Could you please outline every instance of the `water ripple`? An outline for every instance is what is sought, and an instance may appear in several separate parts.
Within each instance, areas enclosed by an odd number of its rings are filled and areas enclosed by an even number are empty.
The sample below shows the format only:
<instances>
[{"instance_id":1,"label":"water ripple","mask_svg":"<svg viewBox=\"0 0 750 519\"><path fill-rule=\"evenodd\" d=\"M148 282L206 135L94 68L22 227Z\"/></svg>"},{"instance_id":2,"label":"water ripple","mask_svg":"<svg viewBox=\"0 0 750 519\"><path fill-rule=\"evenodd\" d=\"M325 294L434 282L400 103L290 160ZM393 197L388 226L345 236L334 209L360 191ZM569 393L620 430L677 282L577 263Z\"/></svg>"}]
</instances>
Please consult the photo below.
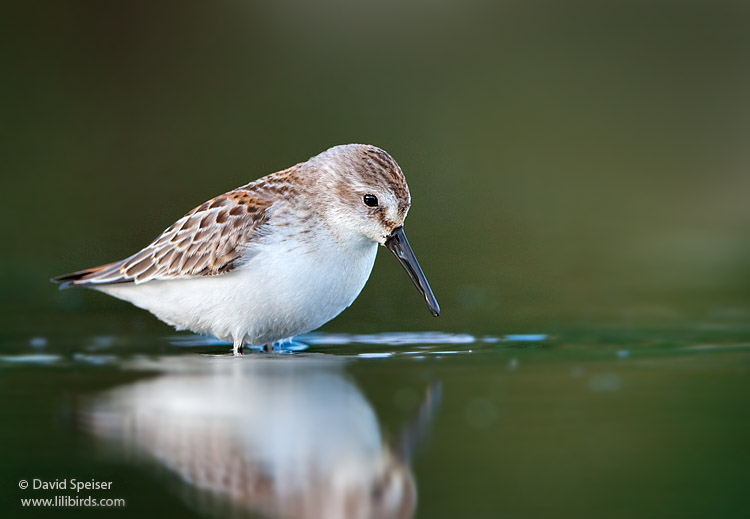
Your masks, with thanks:
<instances>
[{"instance_id":1,"label":"water ripple","mask_svg":"<svg viewBox=\"0 0 750 519\"><path fill-rule=\"evenodd\" d=\"M439 332L386 332L377 334L313 333L302 335L297 338L302 342L317 345L337 345L360 344L395 346L414 345L464 344L472 344L481 340L469 334L454 334Z\"/></svg>"},{"instance_id":2,"label":"water ripple","mask_svg":"<svg viewBox=\"0 0 750 519\"><path fill-rule=\"evenodd\" d=\"M27 355L10 355L0 356L0 361L3 362L18 364L50 364L58 361L62 358L58 355L29 354Z\"/></svg>"},{"instance_id":3,"label":"water ripple","mask_svg":"<svg viewBox=\"0 0 750 519\"><path fill-rule=\"evenodd\" d=\"M373 334L358 334L313 332L295 337L293 342L285 341L280 344L282 349L289 349L288 344L296 344L321 345L328 346L362 344L384 346L431 345L461 345L479 343L495 343L503 341L522 341L543 340L547 335L510 336L500 337L487 336L477 337L469 334L459 333L429 332L388 332ZM224 345L229 345L229 342L210 337L193 335L195 336L174 336L169 339L171 344L184 347Z\"/></svg>"}]
</instances>

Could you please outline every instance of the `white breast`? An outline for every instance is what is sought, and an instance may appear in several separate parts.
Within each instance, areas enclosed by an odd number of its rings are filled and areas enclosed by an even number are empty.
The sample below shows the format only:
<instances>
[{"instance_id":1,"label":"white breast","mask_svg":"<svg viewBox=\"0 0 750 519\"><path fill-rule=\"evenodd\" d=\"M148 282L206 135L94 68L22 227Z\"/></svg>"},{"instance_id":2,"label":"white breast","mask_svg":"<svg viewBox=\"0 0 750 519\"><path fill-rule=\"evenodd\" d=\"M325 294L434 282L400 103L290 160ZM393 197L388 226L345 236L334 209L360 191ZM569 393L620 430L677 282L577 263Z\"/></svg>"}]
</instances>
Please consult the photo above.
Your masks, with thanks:
<instances>
[{"instance_id":1,"label":"white breast","mask_svg":"<svg viewBox=\"0 0 750 519\"><path fill-rule=\"evenodd\" d=\"M245 264L231 272L215 276L151 281L138 285L126 284L97 287L101 291L130 302L153 313L162 320L179 328L212 335L227 340L243 339L250 345L267 344L315 329L333 318L350 305L361 291L370 275L377 251L377 244L370 241L354 241L343 246L327 235L306 241L277 235L275 239L270 237L253 247Z\"/></svg>"}]
</instances>

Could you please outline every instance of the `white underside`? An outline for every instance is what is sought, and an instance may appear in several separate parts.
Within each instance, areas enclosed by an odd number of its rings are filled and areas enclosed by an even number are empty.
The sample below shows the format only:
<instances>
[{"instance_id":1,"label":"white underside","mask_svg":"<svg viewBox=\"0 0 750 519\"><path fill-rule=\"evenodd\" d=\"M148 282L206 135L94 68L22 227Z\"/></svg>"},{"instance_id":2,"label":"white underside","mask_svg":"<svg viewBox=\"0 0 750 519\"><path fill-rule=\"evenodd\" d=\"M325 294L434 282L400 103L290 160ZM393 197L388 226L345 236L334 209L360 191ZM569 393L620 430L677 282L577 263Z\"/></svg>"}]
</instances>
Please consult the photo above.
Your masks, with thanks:
<instances>
[{"instance_id":1,"label":"white underside","mask_svg":"<svg viewBox=\"0 0 750 519\"><path fill-rule=\"evenodd\" d=\"M377 242L358 241L343 249L340 244L327 240L301 243L291 238L285 241L266 242L255 247L246 263L229 273L208 277L198 277L170 280L155 280L139 284L117 284L92 287L151 312L163 321L176 327L214 336L237 343L241 341L250 345L264 345L316 329L349 307L361 291L370 275L377 251Z\"/></svg>"}]
</instances>

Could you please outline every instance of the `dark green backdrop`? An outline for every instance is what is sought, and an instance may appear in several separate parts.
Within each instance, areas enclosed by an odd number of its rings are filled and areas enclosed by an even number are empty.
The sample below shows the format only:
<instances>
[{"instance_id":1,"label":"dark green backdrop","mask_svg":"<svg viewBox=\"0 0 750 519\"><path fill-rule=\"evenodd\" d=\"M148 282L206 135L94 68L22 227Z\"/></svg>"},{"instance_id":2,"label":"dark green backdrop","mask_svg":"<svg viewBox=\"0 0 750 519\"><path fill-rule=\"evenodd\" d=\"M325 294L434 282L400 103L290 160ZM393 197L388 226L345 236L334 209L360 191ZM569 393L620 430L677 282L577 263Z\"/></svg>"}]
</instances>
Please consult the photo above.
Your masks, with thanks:
<instances>
[{"instance_id":1,"label":"dark green backdrop","mask_svg":"<svg viewBox=\"0 0 750 519\"><path fill-rule=\"evenodd\" d=\"M2 193L3 250L0 268L2 314L9 324L47 314L42 327L74 326L60 311L110 309L130 313L130 307L95 293L58 293L47 279L54 275L118 259L145 245L175 219L205 199L341 143L362 142L383 146L401 163L414 197L406 228L444 310L440 321L428 321L420 299L396 263L383 253L360 300L328 329L426 329L503 331L570 321L748 319L750 296L750 147L750 17L744 2L315 2L143 2L5 2L2 15Z\"/></svg>"}]
</instances>

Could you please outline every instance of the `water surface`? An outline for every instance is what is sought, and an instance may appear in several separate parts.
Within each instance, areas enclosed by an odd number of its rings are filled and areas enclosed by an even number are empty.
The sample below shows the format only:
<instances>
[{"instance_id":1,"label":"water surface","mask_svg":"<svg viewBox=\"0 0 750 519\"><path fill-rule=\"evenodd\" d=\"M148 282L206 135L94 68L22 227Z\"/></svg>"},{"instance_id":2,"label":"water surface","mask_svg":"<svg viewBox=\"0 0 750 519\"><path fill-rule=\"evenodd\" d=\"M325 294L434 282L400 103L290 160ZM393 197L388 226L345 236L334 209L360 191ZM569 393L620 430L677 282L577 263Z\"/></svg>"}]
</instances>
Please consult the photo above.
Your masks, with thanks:
<instances>
[{"instance_id":1,"label":"water surface","mask_svg":"<svg viewBox=\"0 0 750 519\"><path fill-rule=\"evenodd\" d=\"M309 347L304 351L231 357L226 346L191 335L66 338L31 337L15 343L0 356L2 415L10 426L3 428L5 505L23 516L20 498L65 495L126 499L126 508L108 511L127 517L167 512L189 517L501 517L639 516L739 517L749 504L750 450L747 446L750 348L747 329L709 329L673 330L572 329L556 334L479 335L438 333L312 334L298 338ZM19 490L17 480L110 480L111 490ZM55 509L55 515L78 515L79 508Z\"/></svg>"}]
</instances>

